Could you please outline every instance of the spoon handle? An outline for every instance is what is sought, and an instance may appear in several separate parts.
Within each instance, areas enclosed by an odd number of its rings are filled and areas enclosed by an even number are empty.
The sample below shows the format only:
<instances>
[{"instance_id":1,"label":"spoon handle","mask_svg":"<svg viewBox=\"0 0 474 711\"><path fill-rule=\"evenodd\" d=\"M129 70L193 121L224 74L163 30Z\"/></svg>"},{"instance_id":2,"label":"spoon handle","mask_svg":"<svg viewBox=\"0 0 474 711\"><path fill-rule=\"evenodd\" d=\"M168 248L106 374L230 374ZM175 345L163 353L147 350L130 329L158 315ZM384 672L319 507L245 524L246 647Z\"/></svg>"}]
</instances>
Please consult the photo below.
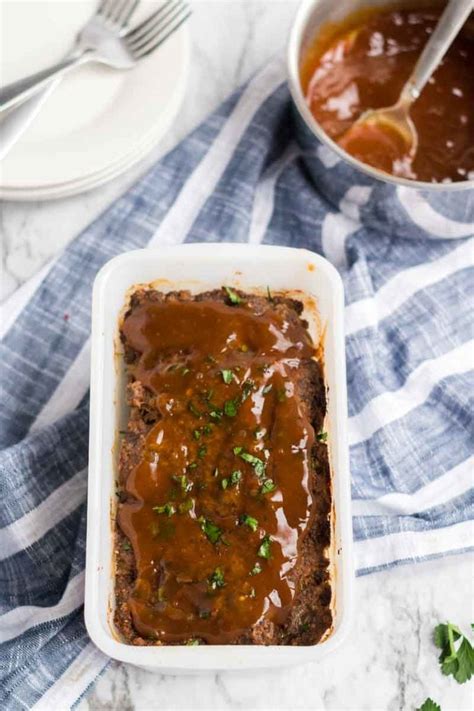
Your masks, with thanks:
<instances>
[{"instance_id":1,"label":"spoon handle","mask_svg":"<svg viewBox=\"0 0 474 711\"><path fill-rule=\"evenodd\" d=\"M474 0L449 0L434 30L424 48L418 60L410 77L403 88L401 98L410 103L417 99L425 85L439 64L470 13L474 8Z\"/></svg>"}]
</instances>

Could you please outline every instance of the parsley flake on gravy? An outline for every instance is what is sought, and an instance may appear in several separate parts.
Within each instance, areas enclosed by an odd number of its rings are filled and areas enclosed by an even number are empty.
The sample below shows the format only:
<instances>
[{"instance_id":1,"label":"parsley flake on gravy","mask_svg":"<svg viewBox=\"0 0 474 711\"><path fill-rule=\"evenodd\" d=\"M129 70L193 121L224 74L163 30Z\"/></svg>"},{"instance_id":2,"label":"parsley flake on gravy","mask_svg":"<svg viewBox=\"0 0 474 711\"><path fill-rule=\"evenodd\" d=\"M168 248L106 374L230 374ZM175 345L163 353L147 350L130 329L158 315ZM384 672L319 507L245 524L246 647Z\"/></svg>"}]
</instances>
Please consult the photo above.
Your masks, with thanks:
<instances>
[{"instance_id":1,"label":"parsley flake on gravy","mask_svg":"<svg viewBox=\"0 0 474 711\"><path fill-rule=\"evenodd\" d=\"M222 534L222 532L220 528L209 520L202 516L198 520L199 524L200 522L201 529L205 534L209 541L214 544L218 542Z\"/></svg>"},{"instance_id":2,"label":"parsley flake on gravy","mask_svg":"<svg viewBox=\"0 0 474 711\"><path fill-rule=\"evenodd\" d=\"M243 514L240 518L241 523L248 526L251 530L255 532L257 530L258 526L258 520L255 518L246 514Z\"/></svg>"},{"instance_id":3,"label":"parsley flake on gravy","mask_svg":"<svg viewBox=\"0 0 474 711\"><path fill-rule=\"evenodd\" d=\"M257 556L267 559L271 558L271 542L270 538L267 534L262 540L261 544L257 552Z\"/></svg>"},{"instance_id":4,"label":"parsley flake on gravy","mask_svg":"<svg viewBox=\"0 0 474 711\"><path fill-rule=\"evenodd\" d=\"M243 301L242 300L236 292L232 289L229 287L225 286L223 287L231 303L231 304L235 305L239 304Z\"/></svg>"}]
</instances>

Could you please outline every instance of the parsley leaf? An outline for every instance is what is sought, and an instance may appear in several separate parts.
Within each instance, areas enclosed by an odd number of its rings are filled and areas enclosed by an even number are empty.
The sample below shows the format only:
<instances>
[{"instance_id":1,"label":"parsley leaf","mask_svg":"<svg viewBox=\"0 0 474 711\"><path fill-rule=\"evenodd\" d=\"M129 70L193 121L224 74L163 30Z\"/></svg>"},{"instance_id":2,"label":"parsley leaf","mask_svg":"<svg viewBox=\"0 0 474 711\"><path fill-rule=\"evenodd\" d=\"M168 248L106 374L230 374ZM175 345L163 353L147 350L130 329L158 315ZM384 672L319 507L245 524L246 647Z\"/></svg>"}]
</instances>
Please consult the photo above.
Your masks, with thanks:
<instances>
[{"instance_id":1,"label":"parsley leaf","mask_svg":"<svg viewBox=\"0 0 474 711\"><path fill-rule=\"evenodd\" d=\"M263 394L266 394L271 391L272 387L272 385L271 383L267 385L263 388Z\"/></svg>"},{"instance_id":2,"label":"parsley leaf","mask_svg":"<svg viewBox=\"0 0 474 711\"><path fill-rule=\"evenodd\" d=\"M209 541L214 544L218 542L222 534L222 532L220 528L209 520L202 516L198 520L199 524L200 522L201 529L205 534Z\"/></svg>"},{"instance_id":3,"label":"parsley leaf","mask_svg":"<svg viewBox=\"0 0 474 711\"><path fill-rule=\"evenodd\" d=\"M317 434L317 440L320 442L326 442L328 438L328 433L324 431L323 431Z\"/></svg>"},{"instance_id":4,"label":"parsley leaf","mask_svg":"<svg viewBox=\"0 0 474 711\"><path fill-rule=\"evenodd\" d=\"M241 402L243 402L248 398L254 387L254 382L251 380L247 380L243 385L242 391Z\"/></svg>"},{"instance_id":5,"label":"parsley leaf","mask_svg":"<svg viewBox=\"0 0 474 711\"><path fill-rule=\"evenodd\" d=\"M235 486L241 479L242 475L240 471L236 470L236 471L232 472L230 478L226 478L222 479L221 484L222 488L225 490L229 486Z\"/></svg>"},{"instance_id":6,"label":"parsley leaf","mask_svg":"<svg viewBox=\"0 0 474 711\"><path fill-rule=\"evenodd\" d=\"M201 413L200 412L193 403L192 401L189 401L188 405L188 409L191 413L197 417L201 417Z\"/></svg>"},{"instance_id":7,"label":"parsley leaf","mask_svg":"<svg viewBox=\"0 0 474 711\"><path fill-rule=\"evenodd\" d=\"M214 408L208 412L210 417L218 422L222 419L223 413L221 409L219 408Z\"/></svg>"},{"instance_id":8,"label":"parsley leaf","mask_svg":"<svg viewBox=\"0 0 474 711\"><path fill-rule=\"evenodd\" d=\"M222 288L224 288L231 303L235 305L240 304L242 300L236 292L232 289L229 287L225 286Z\"/></svg>"},{"instance_id":9,"label":"parsley leaf","mask_svg":"<svg viewBox=\"0 0 474 711\"><path fill-rule=\"evenodd\" d=\"M436 646L442 650L439 659L441 670L444 675L452 675L457 682L461 684L469 680L474 673L474 649L469 640L462 633L456 625L449 623L437 625L434 632L434 641ZM456 648L456 642L460 643Z\"/></svg>"},{"instance_id":10,"label":"parsley leaf","mask_svg":"<svg viewBox=\"0 0 474 711\"><path fill-rule=\"evenodd\" d=\"M251 576L259 574L262 570L261 566L259 562L256 562L250 573Z\"/></svg>"},{"instance_id":11,"label":"parsley leaf","mask_svg":"<svg viewBox=\"0 0 474 711\"><path fill-rule=\"evenodd\" d=\"M276 486L272 479L265 479L260 488L260 493L262 494L266 494L272 492L276 487Z\"/></svg>"},{"instance_id":12,"label":"parsley leaf","mask_svg":"<svg viewBox=\"0 0 474 711\"><path fill-rule=\"evenodd\" d=\"M257 552L257 556L267 559L271 558L271 542L270 538L267 534L262 540L261 544Z\"/></svg>"},{"instance_id":13,"label":"parsley leaf","mask_svg":"<svg viewBox=\"0 0 474 711\"><path fill-rule=\"evenodd\" d=\"M246 514L243 514L240 518L241 523L248 526L251 530L255 532L257 530L258 526L258 520Z\"/></svg>"},{"instance_id":14,"label":"parsley leaf","mask_svg":"<svg viewBox=\"0 0 474 711\"><path fill-rule=\"evenodd\" d=\"M193 507L194 501L193 503L193 499L187 499L178 506L179 513L186 513L190 511Z\"/></svg>"},{"instance_id":15,"label":"parsley leaf","mask_svg":"<svg viewBox=\"0 0 474 711\"><path fill-rule=\"evenodd\" d=\"M198 452L197 454L199 458L203 458L207 453L207 448L205 445L201 445L198 450Z\"/></svg>"},{"instance_id":16,"label":"parsley leaf","mask_svg":"<svg viewBox=\"0 0 474 711\"><path fill-rule=\"evenodd\" d=\"M213 590L224 587L225 585L224 574L221 568L217 567L208 579L209 586Z\"/></svg>"},{"instance_id":17,"label":"parsley leaf","mask_svg":"<svg viewBox=\"0 0 474 711\"><path fill-rule=\"evenodd\" d=\"M189 491L193 488L193 483L185 476L187 475L173 475L172 479L179 485L183 492L185 492L185 493Z\"/></svg>"},{"instance_id":18,"label":"parsley leaf","mask_svg":"<svg viewBox=\"0 0 474 711\"><path fill-rule=\"evenodd\" d=\"M232 382L233 378L233 374L232 370L228 369L222 369L221 372L222 378L225 384L229 384Z\"/></svg>"},{"instance_id":19,"label":"parsley leaf","mask_svg":"<svg viewBox=\"0 0 474 711\"><path fill-rule=\"evenodd\" d=\"M198 639L190 639L186 642L186 646L196 646L200 645L200 640Z\"/></svg>"},{"instance_id":20,"label":"parsley leaf","mask_svg":"<svg viewBox=\"0 0 474 711\"><path fill-rule=\"evenodd\" d=\"M441 711L441 707L430 698L428 697L420 707L415 710L417 711Z\"/></svg>"},{"instance_id":21,"label":"parsley leaf","mask_svg":"<svg viewBox=\"0 0 474 711\"><path fill-rule=\"evenodd\" d=\"M234 447L233 451L245 461L251 464L253 467L257 476L260 478L265 474L265 470L266 466L265 462L253 455L247 452L243 451L243 447Z\"/></svg>"},{"instance_id":22,"label":"parsley leaf","mask_svg":"<svg viewBox=\"0 0 474 711\"><path fill-rule=\"evenodd\" d=\"M237 400L227 400L224 404L224 412L226 416L231 417L235 417L237 413L238 409L238 405Z\"/></svg>"},{"instance_id":23,"label":"parsley leaf","mask_svg":"<svg viewBox=\"0 0 474 711\"><path fill-rule=\"evenodd\" d=\"M170 517L175 514L176 510L173 504L169 503L164 504L166 505L152 507L154 512L155 511L159 514L165 514L169 517Z\"/></svg>"}]
</instances>

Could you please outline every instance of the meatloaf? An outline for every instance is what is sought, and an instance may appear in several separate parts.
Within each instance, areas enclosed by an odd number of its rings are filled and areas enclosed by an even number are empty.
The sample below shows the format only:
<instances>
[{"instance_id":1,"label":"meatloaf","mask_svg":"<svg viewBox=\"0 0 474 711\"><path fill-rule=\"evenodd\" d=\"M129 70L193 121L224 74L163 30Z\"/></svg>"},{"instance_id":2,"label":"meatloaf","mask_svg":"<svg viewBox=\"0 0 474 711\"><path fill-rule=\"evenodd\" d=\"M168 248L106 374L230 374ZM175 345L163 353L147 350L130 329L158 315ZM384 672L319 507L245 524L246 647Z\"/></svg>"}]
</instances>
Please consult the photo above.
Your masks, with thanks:
<instances>
[{"instance_id":1,"label":"meatloaf","mask_svg":"<svg viewBox=\"0 0 474 711\"><path fill-rule=\"evenodd\" d=\"M165 293L149 288L136 288L120 327L128 378L127 395L130 411L127 429L121 434L115 555L115 626L123 642L135 645L188 644L240 644L311 645L317 643L332 626L328 552L331 534L331 487L324 422L326 403L322 366L302 315L302 302L279 295L260 296L226 288L193 296L188 292Z\"/></svg>"}]
</instances>

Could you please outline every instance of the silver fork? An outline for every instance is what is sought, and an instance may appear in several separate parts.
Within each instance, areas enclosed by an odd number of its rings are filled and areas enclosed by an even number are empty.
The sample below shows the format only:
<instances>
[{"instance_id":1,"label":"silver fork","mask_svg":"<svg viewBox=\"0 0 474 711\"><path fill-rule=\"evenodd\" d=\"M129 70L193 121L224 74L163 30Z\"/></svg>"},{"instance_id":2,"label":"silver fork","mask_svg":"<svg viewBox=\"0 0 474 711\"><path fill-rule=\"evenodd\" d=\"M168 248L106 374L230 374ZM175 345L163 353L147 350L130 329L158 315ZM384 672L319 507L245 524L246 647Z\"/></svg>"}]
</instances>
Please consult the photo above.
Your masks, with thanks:
<instances>
[{"instance_id":1,"label":"silver fork","mask_svg":"<svg viewBox=\"0 0 474 711\"><path fill-rule=\"evenodd\" d=\"M91 62L97 62L122 70L132 68L139 60L153 52L172 34L177 30L192 12L182 0L168 0L142 22L128 31L125 26L140 0L101 0L99 8L78 35L73 51L62 61L45 70L8 85L0 90L0 112L5 111L25 101L41 90L56 78L62 76L76 66Z\"/></svg>"}]
</instances>

